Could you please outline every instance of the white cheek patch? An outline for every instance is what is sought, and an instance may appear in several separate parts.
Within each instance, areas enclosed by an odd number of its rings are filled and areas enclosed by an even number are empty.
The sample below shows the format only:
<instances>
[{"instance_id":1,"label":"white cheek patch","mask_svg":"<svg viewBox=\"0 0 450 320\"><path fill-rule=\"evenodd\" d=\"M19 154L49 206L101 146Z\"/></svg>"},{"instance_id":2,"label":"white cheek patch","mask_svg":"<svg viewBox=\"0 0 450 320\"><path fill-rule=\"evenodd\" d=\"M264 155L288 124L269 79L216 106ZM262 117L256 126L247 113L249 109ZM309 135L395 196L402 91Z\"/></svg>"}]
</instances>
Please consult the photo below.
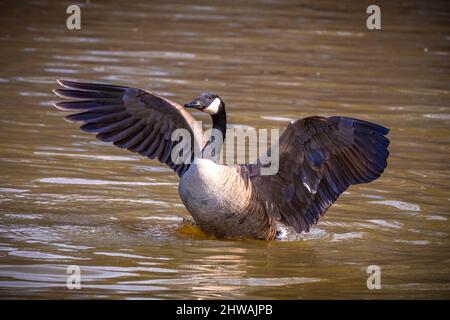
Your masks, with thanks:
<instances>
[{"instance_id":1,"label":"white cheek patch","mask_svg":"<svg viewBox=\"0 0 450 320\"><path fill-rule=\"evenodd\" d=\"M210 114L215 114L219 111L219 107L221 103L221 100L219 98L215 98L211 104L206 108L202 111L204 111Z\"/></svg>"}]
</instances>

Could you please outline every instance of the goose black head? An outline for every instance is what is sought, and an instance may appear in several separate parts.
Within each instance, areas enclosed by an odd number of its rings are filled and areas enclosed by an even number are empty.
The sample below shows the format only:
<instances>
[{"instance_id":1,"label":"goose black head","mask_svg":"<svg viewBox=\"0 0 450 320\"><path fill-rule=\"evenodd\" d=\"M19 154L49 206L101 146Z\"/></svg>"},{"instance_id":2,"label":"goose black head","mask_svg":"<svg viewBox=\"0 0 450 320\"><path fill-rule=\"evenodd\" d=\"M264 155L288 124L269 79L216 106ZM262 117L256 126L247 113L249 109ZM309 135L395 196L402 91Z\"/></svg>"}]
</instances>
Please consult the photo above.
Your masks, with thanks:
<instances>
[{"instance_id":1,"label":"goose black head","mask_svg":"<svg viewBox=\"0 0 450 320\"><path fill-rule=\"evenodd\" d=\"M224 104L218 95L213 93L202 93L196 98L190 102L184 105L185 108L192 108L208 113L212 115L218 114L220 112L224 110Z\"/></svg>"}]
</instances>

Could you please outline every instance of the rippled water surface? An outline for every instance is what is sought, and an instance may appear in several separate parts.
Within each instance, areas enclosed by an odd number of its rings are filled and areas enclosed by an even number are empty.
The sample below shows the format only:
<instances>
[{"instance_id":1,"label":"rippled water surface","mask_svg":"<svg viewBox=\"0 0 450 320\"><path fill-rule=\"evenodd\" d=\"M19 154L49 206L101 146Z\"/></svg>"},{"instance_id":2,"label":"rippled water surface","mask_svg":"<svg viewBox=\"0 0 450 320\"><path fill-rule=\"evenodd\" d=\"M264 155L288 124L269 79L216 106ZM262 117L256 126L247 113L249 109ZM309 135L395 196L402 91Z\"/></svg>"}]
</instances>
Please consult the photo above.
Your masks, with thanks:
<instances>
[{"instance_id":1,"label":"rippled water surface","mask_svg":"<svg viewBox=\"0 0 450 320\"><path fill-rule=\"evenodd\" d=\"M65 26L66 4L55 1L0 1L0 297L67 298L419 298L450 298L449 184L450 84L450 10L446 1L382 2L382 31L367 31L365 2L298 1L197 1L192 5L169 2L92 1L82 6L82 30L68 31ZM129 85L150 89L183 104L202 91L216 91L226 101L230 124L261 128L284 127L292 119L315 115L344 115L378 122L392 129L389 164L386 173L374 183L350 188L309 234L276 242L210 240L182 228L184 218L189 217L178 196L178 178L162 165L99 142L62 120L62 114L50 106L57 100L52 94L56 78L87 80ZM67 290L67 266L81 266L82 290ZM368 265L380 265L382 290L367 290Z\"/></svg>"}]
</instances>

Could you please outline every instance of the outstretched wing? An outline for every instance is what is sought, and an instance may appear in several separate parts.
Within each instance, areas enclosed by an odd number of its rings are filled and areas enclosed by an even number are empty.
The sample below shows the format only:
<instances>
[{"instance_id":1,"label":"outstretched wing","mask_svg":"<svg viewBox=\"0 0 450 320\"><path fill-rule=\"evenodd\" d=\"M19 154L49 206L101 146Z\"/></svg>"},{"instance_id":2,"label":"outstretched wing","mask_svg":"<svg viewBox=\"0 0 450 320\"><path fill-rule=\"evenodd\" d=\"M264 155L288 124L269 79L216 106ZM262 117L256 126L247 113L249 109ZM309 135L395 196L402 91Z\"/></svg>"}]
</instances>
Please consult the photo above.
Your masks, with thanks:
<instances>
[{"instance_id":1,"label":"outstretched wing","mask_svg":"<svg viewBox=\"0 0 450 320\"><path fill-rule=\"evenodd\" d=\"M63 98L72 99L72 101L58 102L54 106L61 110L74 112L65 118L71 122L82 122L81 130L91 133L97 133L96 137L100 140L106 142L112 142L117 146L140 154L151 159L157 158L161 163L165 163L181 176L189 168L189 163L174 163L171 158L172 149L180 141L172 141L171 138L173 130L182 128L189 132L191 140L190 154L181 156L185 159L192 156L194 150L194 143L198 143L202 147L205 143L201 128L195 126L195 119L181 106L169 100L147 91L130 87L91 83L86 83L58 80L58 83L65 89L55 89L54 93Z\"/></svg>"},{"instance_id":2,"label":"outstretched wing","mask_svg":"<svg viewBox=\"0 0 450 320\"><path fill-rule=\"evenodd\" d=\"M351 185L370 182L378 178L387 166L389 140L385 136L390 129L365 121L343 117L309 117L292 122L279 138L279 172L274 175L260 175L259 170L262 165L250 165L252 173L251 179L254 195L270 216L294 228L297 232L308 231L344 191Z\"/></svg>"}]
</instances>

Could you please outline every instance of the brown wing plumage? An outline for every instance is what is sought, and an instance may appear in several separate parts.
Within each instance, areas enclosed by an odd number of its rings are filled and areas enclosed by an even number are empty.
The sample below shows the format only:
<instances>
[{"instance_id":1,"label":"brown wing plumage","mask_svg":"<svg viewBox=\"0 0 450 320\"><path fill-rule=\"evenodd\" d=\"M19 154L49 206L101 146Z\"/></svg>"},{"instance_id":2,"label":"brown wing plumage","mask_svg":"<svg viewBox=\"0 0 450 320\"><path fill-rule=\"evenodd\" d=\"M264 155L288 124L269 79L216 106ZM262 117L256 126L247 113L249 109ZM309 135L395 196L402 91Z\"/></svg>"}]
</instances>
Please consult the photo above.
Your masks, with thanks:
<instances>
[{"instance_id":1,"label":"brown wing plumage","mask_svg":"<svg viewBox=\"0 0 450 320\"><path fill-rule=\"evenodd\" d=\"M97 133L96 137L100 140L106 142L112 142L117 146L140 154L151 159L157 158L161 163L165 163L181 176L189 167L188 163L176 164L172 162L171 155L172 149L179 141L171 141L172 132L176 129L181 128L189 131L191 139L191 153L182 158L192 157L194 143L198 143L202 148L205 142L201 129L194 126L195 119L181 106L169 100L147 91L130 87L91 83L86 83L58 80L58 82L64 89L54 89L55 94L63 98L72 99L72 101L56 102L55 107L61 110L74 112L65 118L71 122L80 122L84 124L80 127L84 132Z\"/></svg>"},{"instance_id":2,"label":"brown wing plumage","mask_svg":"<svg viewBox=\"0 0 450 320\"><path fill-rule=\"evenodd\" d=\"M279 170L277 174L264 176L258 173L259 165L250 166L252 173L251 181L254 194L259 204L263 206L270 217L278 220L285 224L293 227L297 232L308 231L344 191L351 185L370 182L378 178L387 166L389 140L385 136L390 129L365 121L343 117L309 117L291 123L282 134L279 141Z\"/></svg>"}]
</instances>

